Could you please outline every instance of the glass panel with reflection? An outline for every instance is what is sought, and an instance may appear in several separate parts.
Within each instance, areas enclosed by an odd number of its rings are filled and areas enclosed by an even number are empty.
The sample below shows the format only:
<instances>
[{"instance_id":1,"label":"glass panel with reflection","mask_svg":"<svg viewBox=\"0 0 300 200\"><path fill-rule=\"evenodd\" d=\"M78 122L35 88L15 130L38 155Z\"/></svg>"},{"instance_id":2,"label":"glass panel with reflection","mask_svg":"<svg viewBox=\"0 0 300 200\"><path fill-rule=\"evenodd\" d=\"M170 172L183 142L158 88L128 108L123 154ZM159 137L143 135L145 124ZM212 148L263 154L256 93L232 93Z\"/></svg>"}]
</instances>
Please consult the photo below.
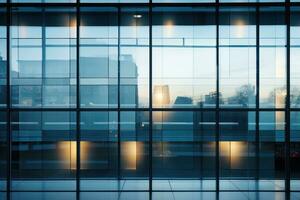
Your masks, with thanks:
<instances>
[{"instance_id":1,"label":"glass panel with reflection","mask_svg":"<svg viewBox=\"0 0 300 200\"><path fill-rule=\"evenodd\" d=\"M100 107L100 108L117 107L118 103L118 35L118 26L117 8L104 7L102 8L86 7L88 8L81 8L80 37L80 99L81 107L87 108Z\"/></svg>"},{"instance_id":2,"label":"glass panel with reflection","mask_svg":"<svg viewBox=\"0 0 300 200\"><path fill-rule=\"evenodd\" d=\"M81 158L80 162L81 170L81 178L80 182L81 190L116 190L120 189L120 184L117 180L118 176L118 117L117 112L104 112L89 111L85 112L81 112L80 119L81 117L81 132L80 136L81 140L80 156Z\"/></svg>"},{"instance_id":3,"label":"glass panel with reflection","mask_svg":"<svg viewBox=\"0 0 300 200\"><path fill-rule=\"evenodd\" d=\"M33 111L16 111L11 113L11 119L12 155L12 190L38 190L75 190L76 186L75 182L76 168L76 116L75 112L49 111L45 112Z\"/></svg>"},{"instance_id":4,"label":"glass panel with reflection","mask_svg":"<svg viewBox=\"0 0 300 200\"><path fill-rule=\"evenodd\" d=\"M177 111L159 112L157 111L153 113L153 169L153 189L158 190L211 190L215 189L215 173L216 169L215 164L215 112L195 111Z\"/></svg>"},{"instance_id":5,"label":"glass panel with reflection","mask_svg":"<svg viewBox=\"0 0 300 200\"><path fill-rule=\"evenodd\" d=\"M11 103L13 107L75 107L76 103L76 22L75 9L69 8L45 8L47 9L26 7L27 8L13 8L12 13L11 40L11 67L10 71L11 85Z\"/></svg>"},{"instance_id":6,"label":"glass panel with reflection","mask_svg":"<svg viewBox=\"0 0 300 200\"><path fill-rule=\"evenodd\" d=\"M220 37L219 41L220 47L220 52L219 56L220 62L220 107L240 108L241 107L255 107L256 85L256 41L255 8L251 7L221 7L219 16L220 22L219 33Z\"/></svg>"},{"instance_id":7,"label":"glass panel with reflection","mask_svg":"<svg viewBox=\"0 0 300 200\"><path fill-rule=\"evenodd\" d=\"M285 138L285 112L281 111L261 111L259 114L259 142L260 140L259 149L259 180L264 182L266 184L261 184L259 189L264 190L284 190L285 186L284 182L285 176L285 144L284 146Z\"/></svg>"},{"instance_id":8,"label":"glass panel with reflection","mask_svg":"<svg viewBox=\"0 0 300 200\"><path fill-rule=\"evenodd\" d=\"M291 10L291 16L290 21L291 19L290 36L290 101L291 105L289 105L293 108L299 108L300 106L300 64L299 60L300 56L300 7L292 7Z\"/></svg>"},{"instance_id":9,"label":"glass panel with reflection","mask_svg":"<svg viewBox=\"0 0 300 200\"><path fill-rule=\"evenodd\" d=\"M153 10L153 36L152 40L153 46L153 83L152 87L153 97L153 107L215 107L216 97L216 38L215 9L208 7L204 8L190 7L167 7L161 8L156 6Z\"/></svg>"},{"instance_id":10,"label":"glass panel with reflection","mask_svg":"<svg viewBox=\"0 0 300 200\"><path fill-rule=\"evenodd\" d=\"M144 7L136 8L133 7L129 8L123 7L121 10L120 45L120 95L120 103L121 107L149 107L149 23L148 25L149 19L148 8L142 8Z\"/></svg>"},{"instance_id":11,"label":"glass panel with reflection","mask_svg":"<svg viewBox=\"0 0 300 200\"><path fill-rule=\"evenodd\" d=\"M254 180L256 176L256 154L255 135L256 131L255 118L255 112L241 111L221 111L220 114L220 143L219 141L220 149L220 190L255 190L254 184Z\"/></svg>"},{"instance_id":12,"label":"glass panel with reflection","mask_svg":"<svg viewBox=\"0 0 300 200\"><path fill-rule=\"evenodd\" d=\"M284 7L261 7L259 15L260 17L260 39L260 92L260 108L284 108L285 104L286 92L286 29Z\"/></svg>"}]
</instances>

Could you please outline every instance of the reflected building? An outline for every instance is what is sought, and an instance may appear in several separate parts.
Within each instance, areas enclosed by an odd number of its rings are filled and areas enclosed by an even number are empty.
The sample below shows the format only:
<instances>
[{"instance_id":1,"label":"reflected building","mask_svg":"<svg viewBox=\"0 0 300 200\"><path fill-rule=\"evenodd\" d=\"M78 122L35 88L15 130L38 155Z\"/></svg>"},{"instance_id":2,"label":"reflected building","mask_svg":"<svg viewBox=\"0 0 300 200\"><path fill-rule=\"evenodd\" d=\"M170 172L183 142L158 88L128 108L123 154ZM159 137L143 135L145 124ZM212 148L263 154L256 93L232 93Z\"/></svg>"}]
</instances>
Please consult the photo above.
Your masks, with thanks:
<instances>
[{"instance_id":1,"label":"reflected building","mask_svg":"<svg viewBox=\"0 0 300 200\"><path fill-rule=\"evenodd\" d=\"M300 67L299 63L300 7L296 1L291 4L268 2L237 2L225 5L228 0L206 4L196 0L191 4L180 0L175 1L163 0L136 2L127 0L106 2L98 0L65 1L45 0L38 2L12 0L6 3L0 0L0 166L0 192L35 191L85 192L89 195L99 192L105 192L104 199L133 199L143 193L150 191L161 199L161 193L217 191L275 191L279 192L300 190L300 135L299 93ZM9 194L5 200L12 199Z\"/></svg>"}]
</instances>

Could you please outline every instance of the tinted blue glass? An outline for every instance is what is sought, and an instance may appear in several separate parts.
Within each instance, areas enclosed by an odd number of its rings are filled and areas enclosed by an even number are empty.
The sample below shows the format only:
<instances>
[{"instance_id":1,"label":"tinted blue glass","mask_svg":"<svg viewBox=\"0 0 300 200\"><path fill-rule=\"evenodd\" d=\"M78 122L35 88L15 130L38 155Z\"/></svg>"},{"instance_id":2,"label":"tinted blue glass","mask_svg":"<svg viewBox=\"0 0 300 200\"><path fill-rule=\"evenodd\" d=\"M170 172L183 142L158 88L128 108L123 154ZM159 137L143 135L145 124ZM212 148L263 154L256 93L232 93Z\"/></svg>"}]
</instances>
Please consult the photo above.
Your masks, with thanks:
<instances>
[{"instance_id":1,"label":"tinted blue glass","mask_svg":"<svg viewBox=\"0 0 300 200\"><path fill-rule=\"evenodd\" d=\"M0 153L1 151L0 158L0 169L1 167L0 174L0 191L2 190L6 190L6 184L7 166L7 152L8 148L7 139L7 128L6 113L4 112L0 112Z\"/></svg>"},{"instance_id":2,"label":"tinted blue glass","mask_svg":"<svg viewBox=\"0 0 300 200\"><path fill-rule=\"evenodd\" d=\"M269 179L277 181L275 185L269 185L268 189L272 189L277 190L284 189L285 165L284 166L285 156L284 142L285 140L285 112L279 111L274 112L270 111L271 112L260 112L259 121L259 137L260 141L259 162L259 176L261 180Z\"/></svg>"},{"instance_id":3,"label":"tinted blue glass","mask_svg":"<svg viewBox=\"0 0 300 200\"><path fill-rule=\"evenodd\" d=\"M5 107L6 105L6 92L7 94L6 80L7 72L6 74L7 68L7 44L7 38L6 19L6 13L4 8L0 8L0 107Z\"/></svg>"},{"instance_id":4,"label":"tinted blue glass","mask_svg":"<svg viewBox=\"0 0 300 200\"><path fill-rule=\"evenodd\" d=\"M214 107L216 99L216 31L214 9L210 8L185 7L185 8L178 7L174 8L170 7L154 8L153 19L153 36L152 40L153 64L152 68L153 72L152 88L153 100L153 107L207 107Z\"/></svg>"},{"instance_id":5,"label":"tinted blue glass","mask_svg":"<svg viewBox=\"0 0 300 200\"><path fill-rule=\"evenodd\" d=\"M11 91L12 95L11 100L12 107L75 107L76 103L76 25L76 17L74 14L74 9L63 8L59 9L52 8L48 8L44 11L38 8L15 8L12 14L11 39Z\"/></svg>"},{"instance_id":6,"label":"tinted blue glass","mask_svg":"<svg viewBox=\"0 0 300 200\"><path fill-rule=\"evenodd\" d=\"M291 17L290 38L290 85L291 83L290 89L291 97L290 95L291 106L296 108L300 107L300 86L299 88L300 81L299 83L300 77L300 66L299 62L300 50L299 44L300 46L300 41L299 37L300 33L300 7L295 7L291 8Z\"/></svg>"},{"instance_id":7,"label":"tinted blue glass","mask_svg":"<svg viewBox=\"0 0 300 200\"><path fill-rule=\"evenodd\" d=\"M121 107L149 107L149 37L149 25L148 8L123 8L121 11L120 44L120 101Z\"/></svg>"},{"instance_id":8,"label":"tinted blue glass","mask_svg":"<svg viewBox=\"0 0 300 200\"><path fill-rule=\"evenodd\" d=\"M127 112L120 112L120 132L121 142L120 146L121 158L120 162L121 166L121 175L124 180L124 190L149 190L149 166L150 168L149 159L149 112L139 112L129 111Z\"/></svg>"},{"instance_id":9,"label":"tinted blue glass","mask_svg":"<svg viewBox=\"0 0 300 200\"><path fill-rule=\"evenodd\" d=\"M286 27L285 22L284 7L262 7L260 10L260 74L260 107L282 108L285 106L286 90Z\"/></svg>"},{"instance_id":10,"label":"tinted blue glass","mask_svg":"<svg viewBox=\"0 0 300 200\"><path fill-rule=\"evenodd\" d=\"M85 8L81 10L80 37L80 91L81 107L118 107L118 27L117 8Z\"/></svg>"},{"instance_id":11,"label":"tinted blue glass","mask_svg":"<svg viewBox=\"0 0 300 200\"><path fill-rule=\"evenodd\" d=\"M13 112L11 115L11 119L12 155L12 189L15 190L71 190L75 190L76 158L76 116L74 112L60 112L56 111L52 112L25 111L23 112Z\"/></svg>"},{"instance_id":12,"label":"tinted blue glass","mask_svg":"<svg viewBox=\"0 0 300 200\"><path fill-rule=\"evenodd\" d=\"M300 140L300 128L299 124L300 116L300 112L291 112L290 115L290 131L291 129L290 139L291 143L290 144L291 148L290 153L290 159L291 165L290 163L291 169L291 189L294 190L299 190L300 186L299 178L300 180L299 171L299 160Z\"/></svg>"},{"instance_id":13,"label":"tinted blue glass","mask_svg":"<svg viewBox=\"0 0 300 200\"><path fill-rule=\"evenodd\" d=\"M169 184L173 188L175 187L179 190L188 190L211 189L215 189L215 158L215 116L214 112L195 112L182 111L178 112L174 111L168 112L153 112L153 119L153 180L154 178L153 187L156 190L169 190ZM199 179L206 180L205 184ZM182 179L179 181L176 179Z\"/></svg>"},{"instance_id":14,"label":"tinted blue glass","mask_svg":"<svg viewBox=\"0 0 300 200\"><path fill-rule=\"evenodd\" d=\"M259 148L255 144L256 125L255 124L255 112L239 111L221 111L220 114L220 121L219 125L220 129L220 177L221 175L220 189L225 190L230 190L234 189L233 185L238 185L241 190L253 190L253 180L256 175L256 161L255 156L256 148Z\"/></svg>"},{"instance_id":15,"label":"tinted blue glass","mask_svg":"<svg viewBox=\"0 0 300 200\"><path fill-rule=\"evenodd\" d=\"M240 108L241 107L255 107L256 85L256 36L255 13L255 8L249 7L222 7L220 10L219 44L220 46L219 50L220 74L220 107Z\"/></svg>"},{"instance_id":16,"label":"tinted blue glass","mask_svg":"<svg viewBox=\"0 0 300 200\"><path fill-rule=\"evenodd\" d=\"M117 179L118 175L118 121L117 112L98 112L92 111L90 112L81 112L81 135L81 158L80 162L81 170L81 190L118 190L120 184Z\"/></svg>"}]
</instances>

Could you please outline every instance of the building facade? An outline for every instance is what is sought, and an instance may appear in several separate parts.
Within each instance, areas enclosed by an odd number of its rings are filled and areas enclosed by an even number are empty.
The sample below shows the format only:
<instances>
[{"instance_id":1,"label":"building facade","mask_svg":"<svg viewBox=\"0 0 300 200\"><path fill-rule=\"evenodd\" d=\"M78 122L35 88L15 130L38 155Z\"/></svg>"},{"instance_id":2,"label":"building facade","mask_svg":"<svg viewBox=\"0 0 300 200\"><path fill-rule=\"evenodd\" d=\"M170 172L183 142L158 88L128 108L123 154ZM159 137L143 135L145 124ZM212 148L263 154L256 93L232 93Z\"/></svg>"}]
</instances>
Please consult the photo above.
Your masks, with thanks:
<instances>
[{"instance_id":1,"label":"building facade","mask_svg":"<svg viewBox=\"0 0 300 200\"><path fill-rule=\"evenodd\" d=\"M0 0L0 189L0 199L42 199L44 194L49 199L185 199L226 199L226 194L231 199L237 198L230 192L247 191L251 199L300 199L300 4L298 0L276 1L206 0L43 0Z\"/></svg>"}]
</instances>

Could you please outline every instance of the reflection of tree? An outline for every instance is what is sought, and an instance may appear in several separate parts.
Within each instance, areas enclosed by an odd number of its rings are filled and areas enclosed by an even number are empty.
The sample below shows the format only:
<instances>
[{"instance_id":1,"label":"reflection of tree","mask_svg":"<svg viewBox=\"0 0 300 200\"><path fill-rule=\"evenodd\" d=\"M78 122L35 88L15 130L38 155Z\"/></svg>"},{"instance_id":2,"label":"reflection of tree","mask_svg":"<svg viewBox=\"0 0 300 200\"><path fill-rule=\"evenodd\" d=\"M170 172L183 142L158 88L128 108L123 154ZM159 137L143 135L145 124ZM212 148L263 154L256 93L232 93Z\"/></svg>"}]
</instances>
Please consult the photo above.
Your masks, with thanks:
<instances>
[{"instance_id":1,"label":"reflection of tree","mask_svg":"<svg viewBox=\"0 0 300 200\"><path fill-rule=\"evenodd\" d=\"M266 102L271 102L275 103L276 106L280 106L285 104L286 90L285 86L280 88L274 88L270 93L268 97L268 101Z\"/></svg>"},{"instance_id":2,"label":"reflection of tree","mask_svg":"<svg viewBox=\"0 0 300 200\"><path fill-rule=\"evenodd\" d=\"M236 94L228 99L228 104L238 104L243 106L247 106L252 100L254 103L255 93L255 87L253 85L249 84L245 85L243 85L239 88L236 90Z\"/></svg>"},{"instance_id":3,"label":"reflection of tree","mask_svg":"<svg viewBox=\"0 0 300 200\"><path fill-rule=\"evenodd\" d=\"M205 95L205 104L216 104L217 94L217 92L213 91L215 92L211 92L207 95ZM220 93L219 93L219 100L221 105L224 101L223 100L222 94Z\"/></svg>"},{"instance_id":4,"label":"reflection of tree","mask_svg":"<svg viewBox=\"0 0 300 200\"><path fill-rule=\"evenodd\" d=\"M291 103L290 101L291 105L297 106L295 105L300 105L300 90L297 88L293 88L291 92L290 99Z\"/></svg>"}]
</instances>

